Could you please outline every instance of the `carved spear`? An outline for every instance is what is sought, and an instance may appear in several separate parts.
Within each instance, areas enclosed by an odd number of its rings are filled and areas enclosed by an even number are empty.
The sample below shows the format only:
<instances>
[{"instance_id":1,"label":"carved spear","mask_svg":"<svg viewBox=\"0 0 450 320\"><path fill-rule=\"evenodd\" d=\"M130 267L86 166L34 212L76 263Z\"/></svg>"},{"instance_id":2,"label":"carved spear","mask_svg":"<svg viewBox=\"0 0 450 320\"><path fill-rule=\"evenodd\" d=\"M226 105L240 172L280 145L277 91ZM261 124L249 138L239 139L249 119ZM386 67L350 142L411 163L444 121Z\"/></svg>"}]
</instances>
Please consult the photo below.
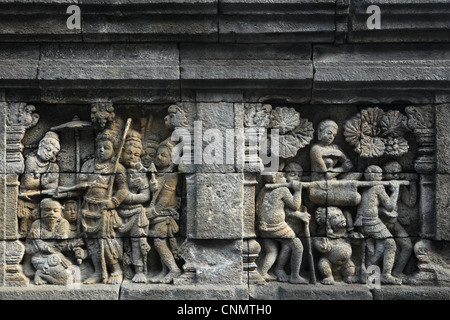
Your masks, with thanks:
<instances>
[{"instance_id":1,"label":"carved spear","mask_svg":"<svg viewBox=\"0 0 450 320\"><path fill-rule=\"evenodd\" d=\"M125 127L119 147L117 153L116 157L114 161L114 167L111 178L110 183L107 190L106 199L110 199L112 196L114 182L115 178L119 165L122 152L126 139L129 130L131 126L132 120L131 118L128 118ZM104 254L105 250L104 245L105 247L105 234L104 236L105 231L104 216L105 212L103 213L101 222L102 226L102 232L100 242L101 257L102 279L105 284L107 280L107 270L105 258ZM104 211L108 211L105 208Z\"/></svg>"}]
</instances>

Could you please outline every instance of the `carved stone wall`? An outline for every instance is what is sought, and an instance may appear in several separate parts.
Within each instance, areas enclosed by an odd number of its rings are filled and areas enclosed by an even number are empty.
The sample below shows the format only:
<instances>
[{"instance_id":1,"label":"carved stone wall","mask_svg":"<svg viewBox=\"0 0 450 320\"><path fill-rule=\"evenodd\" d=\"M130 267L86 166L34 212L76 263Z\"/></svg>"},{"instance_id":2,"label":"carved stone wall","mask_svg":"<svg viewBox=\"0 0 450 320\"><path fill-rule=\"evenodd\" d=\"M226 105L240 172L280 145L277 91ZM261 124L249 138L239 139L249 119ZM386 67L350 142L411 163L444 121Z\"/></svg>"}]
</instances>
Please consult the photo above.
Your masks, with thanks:
<instances>
[{"instance_id":1,"label":"carved stone wall","mask_svg":"<svg viewBox=\"0 0 450 320\"><path fill-rule=\"evenodd\" d=\"M114 5L92 0L35 2L16 0L0 2L0 297L4 299L272 299L276 300L327 299L450 299L447 288L450 283L449 143L449 51L448 2L325 0L321 1L211 0L114 1ZM382 7L382 29L368 31L366 7L373 4ZM67 6L74 4L81 8L81 29L67 29Z\"/></svg>"}]
</instances>

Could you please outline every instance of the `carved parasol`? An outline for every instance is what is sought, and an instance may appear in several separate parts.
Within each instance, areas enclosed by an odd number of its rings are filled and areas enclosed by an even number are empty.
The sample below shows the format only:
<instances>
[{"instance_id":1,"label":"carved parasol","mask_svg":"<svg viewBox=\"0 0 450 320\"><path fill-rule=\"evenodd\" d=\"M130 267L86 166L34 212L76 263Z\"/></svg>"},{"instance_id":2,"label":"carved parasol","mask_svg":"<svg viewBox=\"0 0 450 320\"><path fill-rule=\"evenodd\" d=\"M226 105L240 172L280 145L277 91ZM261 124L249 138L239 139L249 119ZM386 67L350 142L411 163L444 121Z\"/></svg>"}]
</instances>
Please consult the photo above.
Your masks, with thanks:
<instances>
[{"instance_id":1,"label":"carved parasol","mask_svg":"<svg viewBox=\"0 0 450 320\"><path fill-rule=\"evenodd\" d=\"M76 169L77 175L76 179L78 184L78 175L81 169L80 138L80 130L93 127L92 123L88 121L81 121L79 117L75 116L71 121L52 128L49 130L54 131L60 131L64 129L70 129L74 130L76 146Z\"/></svg>"}]
</instances>

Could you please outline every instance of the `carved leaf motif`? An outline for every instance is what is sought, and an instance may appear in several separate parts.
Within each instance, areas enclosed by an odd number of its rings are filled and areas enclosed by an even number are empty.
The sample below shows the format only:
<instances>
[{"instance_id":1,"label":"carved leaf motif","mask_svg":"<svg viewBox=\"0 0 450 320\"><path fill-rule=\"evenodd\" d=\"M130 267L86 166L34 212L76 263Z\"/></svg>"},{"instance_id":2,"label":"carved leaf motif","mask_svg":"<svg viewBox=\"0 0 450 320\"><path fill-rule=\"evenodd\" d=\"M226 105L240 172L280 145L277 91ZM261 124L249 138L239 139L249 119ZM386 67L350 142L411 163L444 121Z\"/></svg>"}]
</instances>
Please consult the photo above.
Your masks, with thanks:
<instances>
[{"instance_id":1,"label":"carved leaf motif","mask_svg":"<svg viewBox=\"0 0 450 320\"><path fill-rule=\"evenodd\" d=\"M345 138L345 139L349 144L353 146L357 146L359 144L362 137L361 126L361 122L360 113L347 121L344 125L344 130L343 134Z\"/></svg>"},{"instance_id":2,"label":"carved leaf motif","mask_svg":"<svg viewBox=\"0 0 450 320\"><path fill-rule=\"evenodd\" d=\"M297 127L292 130L292 134L298 139L299 143L299 149L304 147L309 144L312 139L313 139L314 131L313 124L306 119L302 118L300 118L300 123Z\"/></svg>"},{"instance_id":3,"label":"carved leaf motif","mask_svg":"<svg viewBox=\"0 0 450 320\"><path fill-rule=\"evenodd\" d=\"M373 108L368 108L361 111L361 119L362 121L361 130L363 134L368 136L375 137L379 134L381 130L379 126L381 120L384 114L383 110L382 110L377 107Z\"/></svg>"},{"instance_id":4,"label":"carved leaf motif","mask_svg":"<svg viewBox=\"0 0 450 320\"><path fill-rule=\"evenodd\" d=\"M279 130L280 135L283 135L292 130L296 128L300 123L300 113L296 112L294 108L282 107L278 107L272 111L272 128Z\"/></svg>"},{"instance_id":5,"label":"carved leaf motif","mask_svg":"<svg viewBox=\"0 0 450 320\"><path fill-rule=\"evenodd\" d=\"M402 114L396 110L389 110L386 114L385 113L380 121L381 132L381 136L386 137L402 137L406 133L407 129L406 125L407 117Z\"/></svg>"},{"instance_id":6,"label":"carved leaf motif","mask_svg":"<svg viewBox=\"0 0 450 320\"><path fill-rule=\"evenodd\" d=\"M407 140L402 137L390 137L386 139L385 140L385 154L393 156L400 156L404 154L408 151L409 147Z\"/></svg>"},{"instance_id":7,"label":"carved leaf motif","mask_svg":"<svg viewBox=\"0 0 450 320\"><path fill-rule=\"evenodd\" d=\"M300 141L293 135L287 134L289 135L280 135L279 138L279 157L284 158L294 157L297 153L300 148Z\"/></svg>"},{"instance_id":8,"label":"carved leaf motif","mask_svg":"<svg viewBox=\"0 0 450 320\"><path fill-rule=\"evenodd\" d=\"M373 137L364 137L361 141L359 147L359 152L361 156L366 158L379 157L383 155L385 150L385 145L382 139L383 138Z\"/></svg>"}]
</instances>

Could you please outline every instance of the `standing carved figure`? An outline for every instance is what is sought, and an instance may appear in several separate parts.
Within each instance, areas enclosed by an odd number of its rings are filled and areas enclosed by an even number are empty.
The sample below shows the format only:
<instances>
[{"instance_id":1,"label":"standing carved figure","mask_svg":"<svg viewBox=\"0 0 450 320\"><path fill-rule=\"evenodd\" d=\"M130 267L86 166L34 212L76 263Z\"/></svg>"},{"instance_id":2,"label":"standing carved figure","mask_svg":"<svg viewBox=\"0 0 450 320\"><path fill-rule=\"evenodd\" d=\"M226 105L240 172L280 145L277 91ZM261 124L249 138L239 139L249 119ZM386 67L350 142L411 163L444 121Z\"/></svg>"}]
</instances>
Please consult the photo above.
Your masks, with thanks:
<instances>
[{"instance_id":1,"label":"standing carved figure","mask_svg":"<svg viewBox=\"0 0 450 320\"><path fill-rule=\"evenodd\" d=\"M259 235L263 240L265 255L259 268L259 271L262 277L267 280L275 280L268 273L276 260L276 263L274 271L278 281L301 284L305 284L309 281L300 276L300 270L303 253L303 246L300 240L292 229L286 222L286 214L292 215L308 224L310 216L306 211L299 211L301 207L301 183L297 181L292 181L292 187L295 192L293 196L288 187L282 187L271 189L264 188L258 195L256 206L256 217L258 226L257 230ZM284 173L279 172L264 176L267 183L286 183ZM284 269L290 257L291 263L291 275L287 275ZM281 248L278 252L278 246L277 242L281 244ZM287 208L292 209L287 212Z\"/></svg>"},{"instance_id":2,"label":"standing carved figure","mask_svg":"<svg viewBox=\"0 0 450 320\"><path fill-rule=\"evenodd\" d=\"M143 147L141 141L141 136L137 131L131 130L126 139L122 156L122 164L126 167L128 192L127 195L117 210L123 222L122 226L117 230L129 237L131 242L131 262L134 266L135 274L132 281L136 283L147 283L147 255L150 251L150 247L147 241L147 235L149 227L149 223L144 206L144 204L150 200L150 191L146 168L142 164L140 160L143 151Z\"/></svg>"},{"instance_id":3,"label":"standing carved figure","mask_svg":"<svg viewBox=\"0 0 450 320\"><path fill-rule=\"evenodd\" d=\"M96 156L83 164L79 178L81 183L72 187L59 189L59 194L75 190L84 191L83 202L81 212L81 224L89 255L93 263L94 273L83 283L90 284L100 283L119 284L123 278L120 262L122 255L122 249L115 237L115 230L123 224L116 210L128 194L125 168L120 164L115 163L115 152L119 147L121 133L110 129L105 129L96 137ZM114 187L114 194L108 194L112 187ZM111 270L109 275L107 267Z\"/></svg>"},{"instance_id":4,"label":"standing carved figure","mask_svg":"<svg viewBox=\"0 0 450 320\"><path fill-rule=\"evenodd\" d=\"M174 144L169 137L159 145L155 161L158 174L152 173L152 177L150 181L150 187L153 194L152 199L147 213L150 220L150 225L149 236L154 239L154 246L161 259L162 271L152 282L167 283L171 283L173 279L181 275L181 271L177 265L173 254L178 254L178 248L175 235L179 230L177 222L179 215L180 204L176 193L179 180L179 175L173 171L174 166L171 155Z\"/></svg>"},{"instance_id":5,"label":"standing carved figure","mask_svg":"<svg viewBox=\"0 0 450 320\"><path fill-rule=\"evenodd\" d=\"M383 265L381 279L381 283L392 284L401 284L401 279L394 277L391 273L395 262L396 244L390 232L379 216L381 206L386 209L385 213L392 212L397 203L399 192L399 184L392 180L390 187L393 193L389 196L386 192L384 185L376 185L363 190L360 204L357 209L357 214L354 226L361 227L362 234L368 239L369 244L373 243L373 250L370 254L368 265L375 265L382 257ZM382 170L379 166L373 165L369 165L365 171L364 176L367 181L381 181L383 178ZM394 213L391 217L395 217Z\"/></svg>"},{"instance_id":6,"label":"standing carved figure","mask_svg":"<svg viewBox=\"0 0 450 320\"><path fill-rule=\"evenodd\" d=\"M394 237L397 244L398 254L397 260L394 266L393 273L394 276L404 279L406 277L403 272L413 252L413 244L407 232L400 222L398 214L398 204L396 204L394 209L384 215L388 218L382 219ZM400 186L399 200L409 208L410 213L416 202L417 194L417 185L412 180L409 186ZM399 180L402 170L402 166L396 161L391 161L384 164L383 167L384 176L385 180ZM380 210L384 213L384 209Z\"/></svg>"},{"instance_id":7,"label":"standing carved figure","mask_svg":"<svg viewBox=\"0 0 450 320\"><path fill-rule=\"evenodd\" d=\"M21 178L18 213L19 223L19 235L26 237L33 221L38 218L36 215L42 195L52 194L58 186L59 180L59 167L55 160L60 148L59 136L55 133L49 130L40 141L38 149L27 156L25 164L25 171Z\"/></svg>"}]
</instances>

